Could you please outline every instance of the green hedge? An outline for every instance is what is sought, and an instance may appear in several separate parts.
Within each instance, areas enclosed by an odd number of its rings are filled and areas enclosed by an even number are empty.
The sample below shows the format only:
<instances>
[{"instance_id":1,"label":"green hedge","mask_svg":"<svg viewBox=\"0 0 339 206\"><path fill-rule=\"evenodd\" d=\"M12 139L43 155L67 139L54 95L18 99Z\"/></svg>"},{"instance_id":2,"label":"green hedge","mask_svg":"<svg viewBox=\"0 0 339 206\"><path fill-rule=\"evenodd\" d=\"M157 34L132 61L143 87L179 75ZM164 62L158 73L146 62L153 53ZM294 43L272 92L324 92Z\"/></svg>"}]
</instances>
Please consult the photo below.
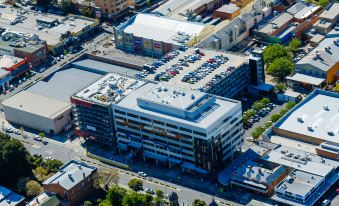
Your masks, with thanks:
<instances>
[{"instance_id":1,"label":"green hedge","mask_svg":"<svg viewBox=\"0 0 339 206\"><path fill-rule=\"evenodd\" d=\"M113 161L107 159L96 155L89 153L91 152L86 151L86 156L97 160L104 163L117 167L124 169L130 170L131 169L128 165Z\"/></svg>"}]
</instances>

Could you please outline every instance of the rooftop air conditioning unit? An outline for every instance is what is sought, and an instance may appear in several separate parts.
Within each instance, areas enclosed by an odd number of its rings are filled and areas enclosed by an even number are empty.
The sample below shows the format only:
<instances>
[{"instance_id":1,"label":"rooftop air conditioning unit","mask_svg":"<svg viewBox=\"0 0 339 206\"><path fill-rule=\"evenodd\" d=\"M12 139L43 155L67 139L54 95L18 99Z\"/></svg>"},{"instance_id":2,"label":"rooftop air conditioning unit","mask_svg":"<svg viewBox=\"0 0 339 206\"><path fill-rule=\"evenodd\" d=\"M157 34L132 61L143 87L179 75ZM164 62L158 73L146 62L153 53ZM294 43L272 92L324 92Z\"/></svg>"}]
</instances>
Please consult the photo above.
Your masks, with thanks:
<instances>
[{"instance_id":1,"label":"rooftop air conditioning unit","mask_svg":"<svg viewBox=\"0 0 339 206\"><path fill-rule=\"evenodd\" d=\"M313 126L308 126L307 129L312 132L314 131L314 130Z\"/></svg>"},{"instance_id":2,"label":"rooftop air conditioning unit","mask_svg":"<svg viewBox=\"0 0 339 206\"><path fill-rule=\"evenodd\" d=\"M333 131L329 131L328 134L328 135L333 136L334 136L334 132Z\"/></svg>"},{"instance_id":3,"label":"rooftop air conditioning unit","mask_svg":"<svg viewBox=\"0 0 339 206\"><path fill-rule=\"evenodd\" d=\"M323 105L323 109L328 111L329 109L328 105Z\"/></svg>"}]
</instances>

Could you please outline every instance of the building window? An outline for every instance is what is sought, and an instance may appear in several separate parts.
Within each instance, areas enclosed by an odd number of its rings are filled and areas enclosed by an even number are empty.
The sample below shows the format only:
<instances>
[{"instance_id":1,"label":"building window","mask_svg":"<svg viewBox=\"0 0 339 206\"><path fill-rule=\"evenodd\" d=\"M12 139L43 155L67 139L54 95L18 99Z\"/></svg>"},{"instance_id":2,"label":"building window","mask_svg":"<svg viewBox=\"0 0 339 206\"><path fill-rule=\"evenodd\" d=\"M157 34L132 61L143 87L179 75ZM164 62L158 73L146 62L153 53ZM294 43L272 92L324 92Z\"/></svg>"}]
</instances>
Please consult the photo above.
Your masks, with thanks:
<instances>
[{"instance_id":1,"label":"building window","mask_svg":"<svg viewBox=\"0 0 339 206\"><path fill-rule=\"evenodd\" d=\"M206 137L206 134L204 133L199 132L195 131L192 132L195 134L201 136Z\"/></svg>"},{"instance_id":2,"label":"building window","mask_svg":"<svg viewBox=\"0 0 339 206\"><path fill-rule=\"evenodd\" d=\"M115 112L119 114L126 115L126 112L118 111L120 110L115 110Z\"/></svg>"},{"instance_id":3,"label":"building window","mask_svg":"<svg viewBox=\"0 0 339 206\"><path fill-rule=\"evenodd\" d=\"M192 130L186 128L180 127L179 128L180 130L190 133L192 133Z\"/></svg>"},{"instance_id":4,"label":"building window","mask_svg":"<svg viewBox=\"0 0 339 206\"><path fill-rule=\"evenodd\" d=\"M128 116L138 119L138 116L130 113L127 113L127 117Z\"/></svg>"},{"instance_id":5,"label":"building window","mask_svg":"<svg viewBox=\"0 0 339 206\"><path fill-rule=\"evenodd\" d=\"M166 126L172 128L177 129L179 128L175 125L170 124L166 123Z\"/></svg>"}]
</instances>

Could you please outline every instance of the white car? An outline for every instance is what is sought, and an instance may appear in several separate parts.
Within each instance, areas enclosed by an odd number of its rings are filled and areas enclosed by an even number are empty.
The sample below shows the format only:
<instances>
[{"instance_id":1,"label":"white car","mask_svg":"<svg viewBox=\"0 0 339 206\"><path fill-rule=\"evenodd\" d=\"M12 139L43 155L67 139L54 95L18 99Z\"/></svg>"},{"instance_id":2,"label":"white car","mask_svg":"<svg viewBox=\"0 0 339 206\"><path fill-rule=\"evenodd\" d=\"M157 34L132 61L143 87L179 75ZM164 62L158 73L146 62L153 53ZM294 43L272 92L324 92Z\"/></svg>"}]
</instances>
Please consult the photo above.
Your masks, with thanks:
<instances>
[{"instance_id":1,"label":"white car","mask_svg":"<svg viewBox=\"0 0 339 206\"><path fill-rule=\"evenodd\" d=\"M4 130L8 133L13 133L13 129L8 127L9 128L7 128Z\"/></svg>"},{"instance_id":2,"label":"white car","mask_svg":"<svg viewBox=\"0 0 339 206\"><path fill-rule=\"evenodd\" d=\"M53 158L49 156L45 158L48 160L53 160Z\"/></svg>"},{"instance_id":3,"label":"white car","mask_svg":"<svg viewBox=\"0 0 339 206\"><path fill-rule=\"evenodd\" d=\"M252 137L247 137L246 140L250 142L254 142L254 138Z\"/></svg>"},{"instance_id":4,"label":"white car","mask_svg":"<svg viewBox=\"0 0 339 206\"><path fill-rule=\"evenodd\" d=\"M14 133L18 135L22 135L21 134L20 130L14 130Z\"/></svg>"},{"instance_id":5,"label":"white car","mask_svg":"<svg viewBox=\"0 0 339 206\"><path fill-rule=\"evenodd\" d=\"M147 174L144 172L140 172L142 171L138 172L138 175L142 177L147 177Z\"/></svg>"}]
</instances>

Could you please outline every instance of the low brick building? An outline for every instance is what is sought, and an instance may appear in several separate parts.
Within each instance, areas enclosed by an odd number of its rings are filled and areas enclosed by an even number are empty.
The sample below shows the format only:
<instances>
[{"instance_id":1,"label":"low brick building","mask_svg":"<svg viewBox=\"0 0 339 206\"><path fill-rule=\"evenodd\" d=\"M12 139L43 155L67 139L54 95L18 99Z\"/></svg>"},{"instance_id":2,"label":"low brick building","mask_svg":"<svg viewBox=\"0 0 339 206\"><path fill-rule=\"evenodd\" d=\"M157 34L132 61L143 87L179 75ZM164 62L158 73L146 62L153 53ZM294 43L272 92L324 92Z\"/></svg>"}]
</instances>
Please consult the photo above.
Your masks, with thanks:
<instances>
[{"instance_id":1,"label":"low brick building","mask_svg":"<svg viewBox=\"0 0 339 206\"><path fill-rule=\"evenodd\" d=\"M90 166L82 162L74 161L76 160L71 160L71 161L62 166L58 172L43 182L43 187L45 191L50 192L56 193L58 196L64 200L63 203L66 206L74 206L79 205L79 202L85 198L93 189L93 181L97 170L96 167Z\"/></svg>"}]
</instances>

